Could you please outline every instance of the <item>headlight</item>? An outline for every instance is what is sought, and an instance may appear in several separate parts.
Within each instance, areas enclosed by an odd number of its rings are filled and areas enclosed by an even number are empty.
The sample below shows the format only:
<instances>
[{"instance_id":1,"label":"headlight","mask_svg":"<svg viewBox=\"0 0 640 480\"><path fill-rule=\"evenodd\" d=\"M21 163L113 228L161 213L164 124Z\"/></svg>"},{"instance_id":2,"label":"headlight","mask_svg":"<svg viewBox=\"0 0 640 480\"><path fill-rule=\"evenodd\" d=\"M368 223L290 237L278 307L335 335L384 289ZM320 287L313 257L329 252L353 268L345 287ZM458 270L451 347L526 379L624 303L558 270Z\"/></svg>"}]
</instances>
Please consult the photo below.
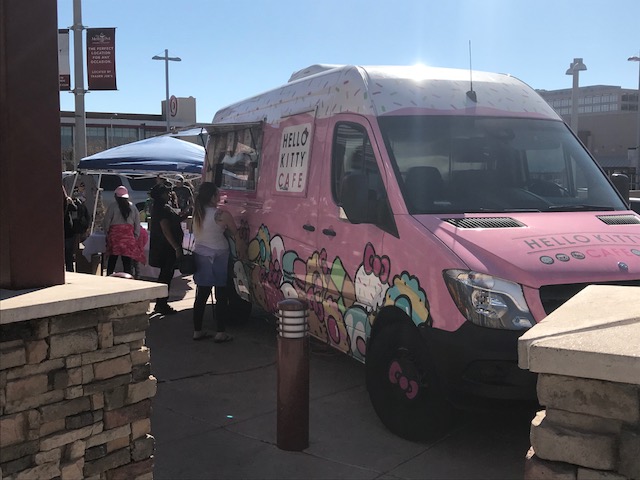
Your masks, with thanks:
<instances>
[{"instance_id":1,"label":"headlight","mask_svg":"<svg viewBox=\"0 0 640 480\"><path fill-rule=\"evenodd\" d=\"M477 325L492 328L518 330L530 328L535 322L526 304L521 286L515 283L489 275L471 271L459 270L446 270L443 275L449 291L455 303L462 314L466 319Z\"/></svg>"}]
</instances>

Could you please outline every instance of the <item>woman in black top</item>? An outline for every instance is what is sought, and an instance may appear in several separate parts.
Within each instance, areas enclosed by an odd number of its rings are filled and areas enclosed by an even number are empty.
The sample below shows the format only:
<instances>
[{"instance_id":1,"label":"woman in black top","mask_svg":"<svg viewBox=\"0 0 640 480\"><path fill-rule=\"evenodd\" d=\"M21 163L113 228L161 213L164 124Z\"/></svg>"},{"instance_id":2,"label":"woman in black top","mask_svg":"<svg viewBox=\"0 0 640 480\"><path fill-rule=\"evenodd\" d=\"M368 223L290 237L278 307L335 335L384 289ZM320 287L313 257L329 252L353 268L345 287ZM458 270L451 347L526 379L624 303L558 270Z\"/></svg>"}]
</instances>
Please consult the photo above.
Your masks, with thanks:
<instances>
[{"instance_id":1,"label":"woman in black top","mask_svg":"<svg viewBox=\"0 0 640 480\"><path fill-rule=\"evenodd\" d=\"M159 268L160 272L157 281L166 284L169 290L174 273L177 258L182 257L182 246L183 234L179 212L172 208L169 202L171 187L165 184L158 184L151 189L150 194L153 201L153 207L151 215L150 233L149 264L154 267ZM158 298L154 309L154 313L165 315L177 313L168 303L168 297Z\"/></svg>"}]
</instances>

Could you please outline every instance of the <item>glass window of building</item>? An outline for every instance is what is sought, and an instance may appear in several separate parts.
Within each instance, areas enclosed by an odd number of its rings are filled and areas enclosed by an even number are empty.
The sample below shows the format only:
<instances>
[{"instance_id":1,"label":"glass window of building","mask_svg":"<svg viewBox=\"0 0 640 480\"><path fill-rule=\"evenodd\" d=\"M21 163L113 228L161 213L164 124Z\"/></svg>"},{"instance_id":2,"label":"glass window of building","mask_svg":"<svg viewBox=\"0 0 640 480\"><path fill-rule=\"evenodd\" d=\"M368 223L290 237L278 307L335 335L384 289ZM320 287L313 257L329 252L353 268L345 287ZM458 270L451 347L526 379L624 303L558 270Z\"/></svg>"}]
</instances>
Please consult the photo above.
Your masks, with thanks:
<instances>
[{"instance_id":1,"label":"glass window of building","mask_svg":"<svg viewBox=\"0 0 640 480\"><path fill-rule=\"evenodd\" d=\"M87 151L87 155L91 155L99 152L105 150L107 146L106 139L106 131L105 127L87 127L86 129Z\"/></svg>"},{"instance_id":2,"label":"glass window of building","mask_svg":"<svg viewBox=\"0 0 640 480\"><path fill-rule=\"evenodd\" d=\"M73 169L73 153L74 149L73 130L73 126L61 126L61 154L64 170Z\"/></svg>"},{"instance_id":3,"label":"glass window of building","mask_svg":"<svg viewBox=\"0 0 640 480\"><path fill-rule=\"evenodd\" d=\"M110 138L108 143L110 148L117 146L122 145L133 142L138 140L138 136L137 127L111 127L108 132Z\"/></svg>"}]
</instances>

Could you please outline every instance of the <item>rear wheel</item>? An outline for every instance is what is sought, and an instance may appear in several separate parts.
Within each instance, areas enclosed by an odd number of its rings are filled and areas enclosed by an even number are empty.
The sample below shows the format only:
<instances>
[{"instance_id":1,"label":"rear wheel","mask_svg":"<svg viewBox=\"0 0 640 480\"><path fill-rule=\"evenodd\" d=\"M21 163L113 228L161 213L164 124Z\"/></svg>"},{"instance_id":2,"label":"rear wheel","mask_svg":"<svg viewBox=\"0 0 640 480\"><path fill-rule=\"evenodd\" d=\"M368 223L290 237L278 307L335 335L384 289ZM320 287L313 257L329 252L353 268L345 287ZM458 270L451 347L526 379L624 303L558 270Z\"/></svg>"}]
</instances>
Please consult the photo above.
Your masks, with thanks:
<instances>
[{"instance_id":1,"label":"rear wheel","mask_svg":"<svg viewBox=\"0 0 640 480\"><path fill-rule=\"evenodd\" d=\"M372 404L377 414L385 426L396 435L411 440L423 440L442 434L450 424L451 408L438 384L424 343L417 328L407 320L403 319L382 326L368 346L366 357L366 382Z\"/></svg>"}]
</instances>

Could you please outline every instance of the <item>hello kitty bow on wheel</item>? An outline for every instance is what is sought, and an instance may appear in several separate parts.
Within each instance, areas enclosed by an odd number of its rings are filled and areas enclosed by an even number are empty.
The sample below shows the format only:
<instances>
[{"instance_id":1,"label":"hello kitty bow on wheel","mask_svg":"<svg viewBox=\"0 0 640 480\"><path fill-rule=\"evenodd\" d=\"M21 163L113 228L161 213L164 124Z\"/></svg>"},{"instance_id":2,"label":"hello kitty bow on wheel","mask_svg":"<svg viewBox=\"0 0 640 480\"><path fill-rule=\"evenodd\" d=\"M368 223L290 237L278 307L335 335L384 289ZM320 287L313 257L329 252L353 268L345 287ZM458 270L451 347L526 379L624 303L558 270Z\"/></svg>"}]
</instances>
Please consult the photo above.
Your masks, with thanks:
<instances>
[{"instance_id":1,"label":"hello kitty bow on wheel","mask_svg":"<svg viewBox=\"0 0 640 480\"><path fill-rule=\"evenodd\" d=\"M385 255L381 257L375 254L375 250L372 244L368 243L365 248L363 265L366 274L372 274L372 273L378 277L382 283L386 283L389 277L390 267L390 259Z\"/></svg>"}]
</instances>

